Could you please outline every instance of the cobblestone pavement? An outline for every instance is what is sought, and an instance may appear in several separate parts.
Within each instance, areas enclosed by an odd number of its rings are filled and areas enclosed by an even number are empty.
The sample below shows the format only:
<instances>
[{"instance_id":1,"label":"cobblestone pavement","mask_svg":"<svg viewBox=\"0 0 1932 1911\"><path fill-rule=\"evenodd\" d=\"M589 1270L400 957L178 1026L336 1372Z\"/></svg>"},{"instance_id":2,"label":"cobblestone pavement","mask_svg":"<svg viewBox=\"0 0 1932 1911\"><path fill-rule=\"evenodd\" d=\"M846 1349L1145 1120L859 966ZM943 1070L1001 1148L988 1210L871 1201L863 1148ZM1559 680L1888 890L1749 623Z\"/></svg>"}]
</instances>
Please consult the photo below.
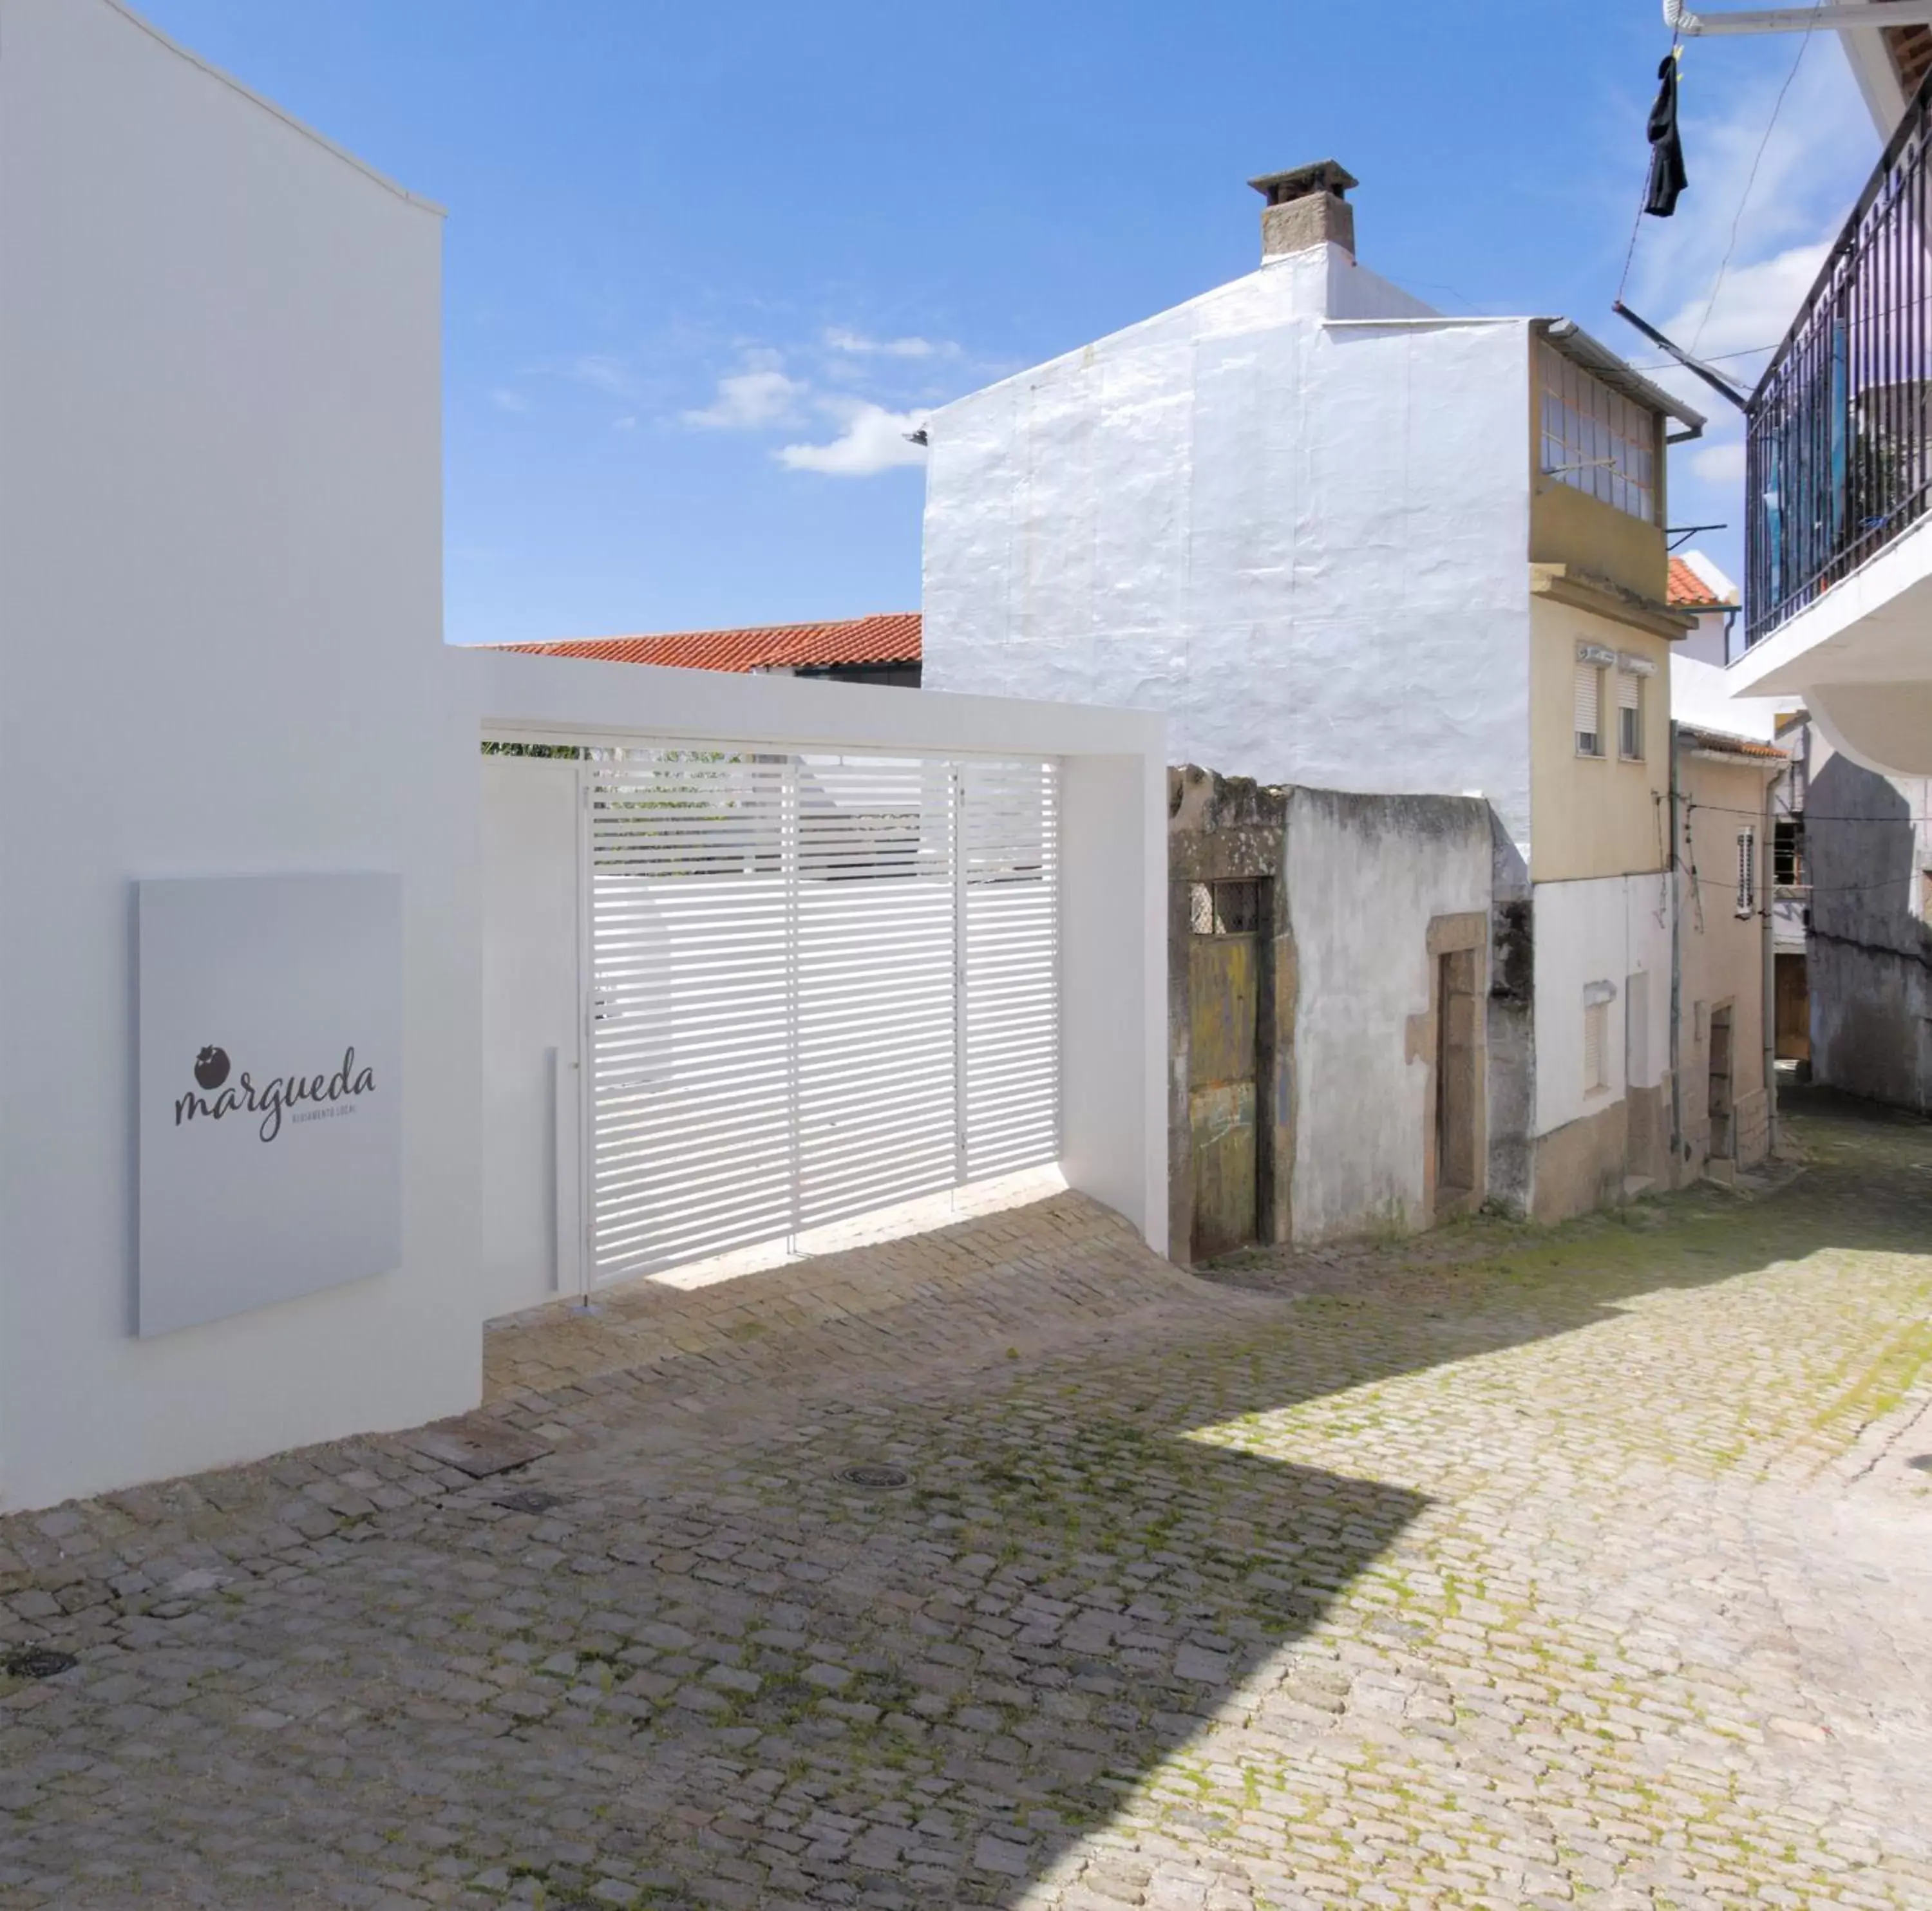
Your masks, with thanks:
<instances>
[{"instance_id":1,"label":"cobblestone pavement","mask_svg":"<svg viewBox=\"0 0 1932 1911\"><path fill-rule=\"evenodd\" d=\"M1808 1171L1761 1199L1706 1190L1542 1233L1485 1223L1414 1255L1244 1260L1204 1281L1172 1271L1077 1196L684 1295L646 1290L586 1318L526 1322L492 1343L490 1423L549 1448L519 1470L477 1480L400 1438L369 1439L0 1522L0 1640L76 1657L53 1676L0 1677L0 1905L1049 1906L1061 1911L1319 1906L1932 1907L1932 1128L1820 1107L1797 1125ZM900 1469L902 1488L848 1484L852 1465Z\"/></svg>"}]
</instances>

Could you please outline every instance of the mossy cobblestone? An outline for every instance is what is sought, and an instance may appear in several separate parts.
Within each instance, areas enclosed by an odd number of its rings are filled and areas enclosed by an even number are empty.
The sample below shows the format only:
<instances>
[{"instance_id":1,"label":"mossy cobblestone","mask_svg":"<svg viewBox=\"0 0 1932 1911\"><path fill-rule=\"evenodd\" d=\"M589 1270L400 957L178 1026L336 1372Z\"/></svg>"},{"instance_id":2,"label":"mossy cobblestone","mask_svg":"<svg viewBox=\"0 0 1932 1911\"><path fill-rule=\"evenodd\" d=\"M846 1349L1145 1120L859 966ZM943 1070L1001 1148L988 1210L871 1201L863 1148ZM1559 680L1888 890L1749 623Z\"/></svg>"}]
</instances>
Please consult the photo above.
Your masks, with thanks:
<instances>
[{"instance_id":1,"label":"mossy cobblestone","mask_svg":"<svg viewBox=\"0 0 1932 1911\"><path fill-rule=\"evenodd\" d=\"M1541 1233L1483 1219L1419 1242L1300 1256L1255 1252L1195 1277L1155 1260L1106 1212L1073 1195L706 1289L640 1289L585 1318L556 1311L492 1337L490 1412L554 1446L518 1473L476 1481L392 1438L357 1440L0 1522L0 1640L75 1653L70 1672L0 1682L0 1906L1005 1906L1044 1911L1259 1911L1294 1907L1932 1907L1932 1128L1821 1103L1794 1124L1806 1171L1755 1198L1707 1189ZM904 1488L867 1490L838 1476L860 1461L902 1469Z\"/></svg>"}]
</instances>

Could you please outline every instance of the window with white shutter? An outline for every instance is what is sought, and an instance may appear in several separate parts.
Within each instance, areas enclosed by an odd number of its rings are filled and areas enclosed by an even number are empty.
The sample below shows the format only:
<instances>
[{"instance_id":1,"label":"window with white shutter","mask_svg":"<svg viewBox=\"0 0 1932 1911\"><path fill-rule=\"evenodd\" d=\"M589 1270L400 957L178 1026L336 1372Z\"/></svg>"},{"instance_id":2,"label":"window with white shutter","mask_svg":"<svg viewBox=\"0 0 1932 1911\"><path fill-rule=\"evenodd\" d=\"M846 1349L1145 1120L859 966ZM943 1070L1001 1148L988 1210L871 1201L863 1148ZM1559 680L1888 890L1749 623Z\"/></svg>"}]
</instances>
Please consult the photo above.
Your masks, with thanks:
<instances>
[{"instance_id":1,"label":"window with white shutter","mask_svg":"<svg viewBox=\"0 0 1932 1911\"><path fill-rule=\"evenodd\" d=\"M1756 913L1755 830L1748 828L1739 832L1737 837L1737 862L1736 912L1741 918Z\"/></svg>"},{"instance_id":2,"label":"window with white shutter","mask_svg":"<svg viewBox=\"0 0 1932 1911\"><path fill-rule=\"evenodd\" d=\"M1580 661L1576 666L1574 696L1574 724L1576 753L1587 756L1601 756L1604 753L1601 723L1601 669L1595 664Z\"/></svg>"},{"instance_id":3,"label":"window with white shutter","mask_svg":"<svg viewBox=\"0 0 1932 1911\"><path fill-rule=\"evenodd\" d=\"M1616 675L1619 757L1626 761L1640 761L1642 757L1642 677L1632 672L1619 669Z\"/></svg>"}]
</instances>

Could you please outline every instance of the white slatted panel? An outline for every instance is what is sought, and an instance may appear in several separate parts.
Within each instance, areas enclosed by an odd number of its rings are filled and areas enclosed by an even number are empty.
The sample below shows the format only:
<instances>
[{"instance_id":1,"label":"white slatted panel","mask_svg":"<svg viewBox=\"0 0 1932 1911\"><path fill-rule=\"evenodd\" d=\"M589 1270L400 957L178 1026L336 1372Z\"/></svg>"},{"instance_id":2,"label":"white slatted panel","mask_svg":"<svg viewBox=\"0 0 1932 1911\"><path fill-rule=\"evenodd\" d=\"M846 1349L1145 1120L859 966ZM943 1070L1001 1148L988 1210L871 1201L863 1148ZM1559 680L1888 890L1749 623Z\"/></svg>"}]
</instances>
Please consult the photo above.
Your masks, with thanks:
<instances>
[{"instance_id":1,"label":"white slatted panel","mask_svg":"<svg viewBox=\"0 0 1932 1911\"><path fill-rule=\"evenodd\" d=\"M985 762L962 765L964 924L965 1179L975 1180L1053 1161L1058 1157L1058 844L1056 775L1050 762Z\"/></svg>"},{"instance_id":2,"label":"white slatted panel","mask_svg":"<svg viewBox=\"0 0 1932 1911\"><path fill-rule=\"evenodd\" d=\"M792 1225L790 888L784 868L792 772L787 764L666 751L643 767L602 779L590 789L592 1272L600 1282L782 1236Z\"/></svg>"},{"instance_id":3,"label":"white slatted panel","mask_svg":"<svg viewBox=\"0 0 1932 1911\"><path fill-rule=\"evenodd\" d=\"M1058 786L1052 764L850 756L762 757L748 747L638 752L621 767L587 774L586 833L590 881L590 1080L591 1266L598 1282L678 1265L1058 1157Z\"/></svg>"},{"instance_id":4,"label":"white slatted panel","mask_svg":"<svg viewBox=\"0 0 1932 1911\"><path fill-rule=\"evenodd\" d=\"M955 1041L952 774L946 762L811 758L800 765L798 850L800 1227L808 1228L950 1187L956 1180L957 1103Z\"/></svg>"}]
</instances>

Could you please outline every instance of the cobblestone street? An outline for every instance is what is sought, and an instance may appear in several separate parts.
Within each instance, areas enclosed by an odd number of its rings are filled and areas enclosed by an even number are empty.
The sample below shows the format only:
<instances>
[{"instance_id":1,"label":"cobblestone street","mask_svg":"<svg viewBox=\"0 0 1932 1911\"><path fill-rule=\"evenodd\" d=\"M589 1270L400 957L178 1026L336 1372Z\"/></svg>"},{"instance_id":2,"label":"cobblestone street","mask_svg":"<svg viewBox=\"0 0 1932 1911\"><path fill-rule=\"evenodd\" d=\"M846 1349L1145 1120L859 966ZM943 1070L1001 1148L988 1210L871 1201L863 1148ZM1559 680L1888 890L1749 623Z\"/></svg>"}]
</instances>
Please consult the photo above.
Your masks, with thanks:
<instances>
[{"instance_id":1,"label":"cobblestone street","mask_svg":"<svg viewBox=\"0 0 1932 1911\"><path fill-rule=\"evenodd\" d=\"M516 1432L545 1450L517 1469L473 1478L434 1442L385 1436L0 1522L0 1643L75 1656L0 1678L0 1905L1053 1906L1066 1911L1348 1906L1932 1907L1932 1126L1819 1104L1791 1125L1807 1170L1774 1193L1704 1190L1543 1233L1484 1220L1406 1249L1291 1257L1253 1253L1197 1279L1154 1259L1107 1212L1073 1195L691 1292L658 1285L493 1334L483 1433Z\"/></svg>"}]
</instances>

